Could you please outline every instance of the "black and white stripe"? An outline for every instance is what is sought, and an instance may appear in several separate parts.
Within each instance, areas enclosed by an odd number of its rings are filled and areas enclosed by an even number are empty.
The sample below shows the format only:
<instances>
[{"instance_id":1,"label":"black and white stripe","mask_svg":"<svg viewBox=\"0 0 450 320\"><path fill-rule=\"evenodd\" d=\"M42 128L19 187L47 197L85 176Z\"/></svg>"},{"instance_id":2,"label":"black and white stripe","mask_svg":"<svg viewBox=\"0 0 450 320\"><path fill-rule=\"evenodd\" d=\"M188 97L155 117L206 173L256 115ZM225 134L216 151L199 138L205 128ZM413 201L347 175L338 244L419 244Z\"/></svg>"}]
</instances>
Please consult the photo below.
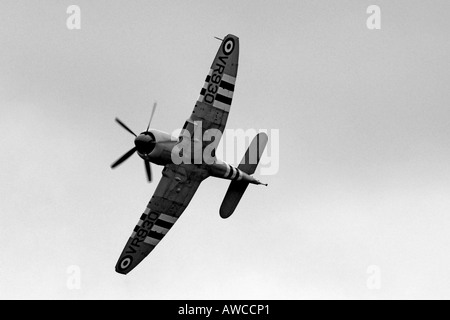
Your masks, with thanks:
<instances>
[{"instance_id":1,"label":"black and white stripe","mask_svg":"<svg viewBox=\"0 0 450 320\"><path fill-rule=\"evenodd\" d=\"M149 207L145 210L133 231L131 238L135 238L137 233L142 226L147 217L149 213L151 215L150 220L155 221L151 228L148 232L146 237L144 240L145 243L150 244L156 246L170 229L177 220L178 218L164 214L159 214L154 212L150 212Z\"/></svg>"},{"instance_id":2,"label":"black and white stripe","mask_svg":"<svg viewBox=\"0 0 450 320\"><path fill-rule=\"evenodd\" d=\"M144 241L145 243L150 244L156 246L170 229L177 220L177 218L175 217L164 214L161 214L158 219L153 226Z\"/></svg>"},{"instance_id":3,"label":"black and white stripe","mask_svg":"<svg viewBox=\"0 0 450 320\"><path fill-rule=\"evenodd\" d=\"M223 74L217 91L212 105L217 108L225 111L229 112L232 101L235 86L235 82L236 78L228 75L227 74ZM211 78L213 72L212 68L205 80L205 83L200 93L199 101L204 101L205 94L207 93L207 89L210 84Z\"/></svg>"},{"instance_id":4,"label":"black and white stripe","mask_svg":"<svg viewBox=\"0 0 450 320\"><path fill-rule=\"evenodd\" d=\"M238 180L238 181L242 179L242 171L240 170L239 169L227 164L227 169L223 177L227 179L234 180Z\"/></svg>"}]
</instances>

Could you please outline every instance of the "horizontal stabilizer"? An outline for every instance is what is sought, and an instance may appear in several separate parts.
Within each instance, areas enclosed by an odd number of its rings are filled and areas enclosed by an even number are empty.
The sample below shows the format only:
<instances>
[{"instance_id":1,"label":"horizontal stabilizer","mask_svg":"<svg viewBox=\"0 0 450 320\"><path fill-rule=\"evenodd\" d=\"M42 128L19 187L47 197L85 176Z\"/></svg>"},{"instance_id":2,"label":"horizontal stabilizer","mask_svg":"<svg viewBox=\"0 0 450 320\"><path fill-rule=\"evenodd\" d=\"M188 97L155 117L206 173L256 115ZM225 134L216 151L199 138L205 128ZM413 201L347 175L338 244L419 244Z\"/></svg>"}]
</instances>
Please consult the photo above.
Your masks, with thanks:
<instances>
[{"instance_id":1,"label":"horizontal stabilizer","mask_svg":"<svg viewBox=\"0 0 450 320\"><path fill-rule=\"evenodd\" d=\"M264 133L260 133L255 136L245 154L238 167L240 170L250 175L255 172L268 141L268 136Z\"/></svg>"},{"instance_id":2,"label":"horizontal stabilizer","mask_svg":"<svg viewBox=\"0 0 450 320\"><path fill-rule=\"evenodd\" d=\"M252 141L238 168L240 170L250 175L255 172L265 148L268 140L267 134L263 133L259 133ZM241 180L242 181L233 181L231 182L220 208L220 216L225 219L232 215L250 182Z\"/></svg>"},{"instance_id":3,"label":"horizontal stabilizer","mask_svg":"<svg viewBox=\"0 0 450 320\"><path fill-rule=\"evenodd\" d=\"M225 219L231 216L238 204L249 184L249 182L241 181L232 181L229 187L224 199L220 208L220 216Z\"/></svg>"}]
</instances>

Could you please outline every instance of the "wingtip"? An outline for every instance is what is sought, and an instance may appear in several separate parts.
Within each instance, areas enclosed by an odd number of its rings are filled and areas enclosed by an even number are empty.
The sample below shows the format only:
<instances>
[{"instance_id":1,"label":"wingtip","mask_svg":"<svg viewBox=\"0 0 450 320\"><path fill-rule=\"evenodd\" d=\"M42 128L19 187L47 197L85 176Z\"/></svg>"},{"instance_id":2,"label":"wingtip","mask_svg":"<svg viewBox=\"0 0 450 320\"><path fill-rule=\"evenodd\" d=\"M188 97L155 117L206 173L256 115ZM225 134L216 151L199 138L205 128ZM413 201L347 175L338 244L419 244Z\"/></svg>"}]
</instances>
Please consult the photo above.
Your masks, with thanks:
<instances>
[{"instance_id":1,"label":"wingtip","mask_svg":"<svg viewBox=\"0 0 450 320\"><path fill-rule=\"evenodd\" d=\"M119 271L116 267L115 271L116 273L124 276L128 274L127 273L122 271Z\"/></svg>"},{"instance_id":2,"label":"wingtip","mask_svg":"<svg viewBox=\"0 0 450 320\"><path fill-rule=\"evenodd\" d=\"M220 216L222 219L226 219L230 217L233 214L234 210L233 208L232 212L230 209L225 209L222 205L219 211Z\"/></svg>"}]
</instances>

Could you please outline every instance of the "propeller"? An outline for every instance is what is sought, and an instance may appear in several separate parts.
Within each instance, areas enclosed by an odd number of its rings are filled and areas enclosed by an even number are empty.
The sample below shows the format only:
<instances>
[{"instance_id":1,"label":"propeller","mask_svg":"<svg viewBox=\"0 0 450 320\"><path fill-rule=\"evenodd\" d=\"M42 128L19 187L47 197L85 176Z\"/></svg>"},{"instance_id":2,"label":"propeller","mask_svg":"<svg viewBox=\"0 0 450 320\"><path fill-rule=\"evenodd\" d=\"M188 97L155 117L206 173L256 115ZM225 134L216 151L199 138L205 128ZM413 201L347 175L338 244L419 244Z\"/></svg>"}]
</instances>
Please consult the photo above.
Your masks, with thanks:
<instances>
[{"instance_id":1,"label":"propeller","mask_svg":"<svg viewBox=\"0 0 450 320\"><path fill-rule=\"evenodd\" d=\"M157 102L155 101L153 105L151 116L147 127L146 132L148 132L154 113L156 109Z\"/></svg>"},{"instance_id":2,"label":"propeller","mask_svg":"<svg viewBox=\"0 0 450 320\"><path fill-rule=\"evenodd\" d=\"M137 135L123 123L120 119L116 118L115 117L116 122L117 122L126 130L136 137L137 137ZM148 132L148 129L147 130Z\"/></svg>"},{"instance_id":3,"label":"propeller","mask_svg":"<svg viewBox=\"0 0 450 320\"><path fill-rule=\"evenodd\" d=\"M142 133L138 136L127 126L119 119L115 117L115 121L123 128L134 136L135 136L134 142L135 146L127 152L121 157L111 165L112 170L121 164L130 157L137 151L144 154L150 153L152 151L156 144L155 138L151 132L149 132L150 125L153 118L157 103L155 102L153 106L151 115L146 131ZM147 176L149 182L153 181L151 171L150 162L144 159L144 163Z\"/></svg>"},{"instance_id":4,"label":"propeller","mask_svg":"<svg viewBox=\"0 0 450 320\"><path fill-rule=\"evenodd\" d=\"M150 164L149 162L144 160L144 162L146 170L148 181L150 182L152 181L152 177Z\"/></svg>"},{"instance_id":5,"label":"propeller","mask_svg":"<svg viewBox=\"0 0 450 320\"><path fill-rule=\"evenodd\" d=\"M126 160L132 155L134 154L137 149L138 148L134 147L130 150L115 162L111 165L111 167L112 169L116 167Z\"/></svg>"}]
</instances>

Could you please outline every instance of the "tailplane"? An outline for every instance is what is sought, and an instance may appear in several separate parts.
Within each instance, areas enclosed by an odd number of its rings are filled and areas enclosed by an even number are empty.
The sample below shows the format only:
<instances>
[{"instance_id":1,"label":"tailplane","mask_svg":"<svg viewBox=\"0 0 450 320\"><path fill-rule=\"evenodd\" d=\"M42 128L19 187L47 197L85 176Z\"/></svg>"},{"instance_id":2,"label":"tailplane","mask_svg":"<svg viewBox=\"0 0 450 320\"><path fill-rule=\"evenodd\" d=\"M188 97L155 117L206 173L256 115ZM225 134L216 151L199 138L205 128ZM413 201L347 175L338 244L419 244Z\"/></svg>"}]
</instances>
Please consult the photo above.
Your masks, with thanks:
<instances>
[{"instance_id":1,"label":"tailplane","mask_svg":"<svg viewBox=\"0 0 450 320\"><path fill-rule=\"evenodd\" d=\"M263 133L258 133L251 143L239 165L238 169L245 173L249 179L236 180L231 182L220 208L220 216L225 219L231 216L235 210L246 189L250 183L255 184L267 185L250 176L255 172L268 140L267 134Z\"/></svg>"}]
</instances>

